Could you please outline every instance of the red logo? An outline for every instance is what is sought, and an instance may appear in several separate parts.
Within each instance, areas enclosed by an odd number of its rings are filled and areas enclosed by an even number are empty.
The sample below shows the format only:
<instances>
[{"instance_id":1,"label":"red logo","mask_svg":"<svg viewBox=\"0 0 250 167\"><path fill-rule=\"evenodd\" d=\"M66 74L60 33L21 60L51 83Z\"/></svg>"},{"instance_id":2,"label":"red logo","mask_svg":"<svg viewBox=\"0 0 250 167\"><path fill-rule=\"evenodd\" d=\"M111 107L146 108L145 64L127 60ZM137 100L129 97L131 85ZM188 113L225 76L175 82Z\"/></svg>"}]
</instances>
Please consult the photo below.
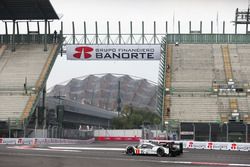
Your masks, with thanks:
<instances>
[{"instance_id":1,"label":"red logo","mask_svg":"<svg viewBox=\"0 0 250 167\"><path fill-rule=\"evenodd\" d=\"M18 139L18 144L23 144L22 139Z\"/></svg>"},{"instance_id":2,"label":"red logo","mask_svg":"<svg viewBox=\"0 0 250 167\"><path fill-rule=\"evenodd\" d=\"M3 139L1 137L0 139L0 144L2 144L3 143Z\"/></svg>"},{"instance_id":3,"label":"red logo","mask_svg":"<svg viewBox=\"0 0 250 167\"><path fill-rule=\"evenodd\" d=\"M188 148L193 148L193 142L189 142Z\"/></svg>"},{"instance_id":4,"label":"red logo","mask_svg":"<svg viewBox=\"0 0 250 167\"><path fill-rule=\"evenodd\" d=\"M211 142L209 142L207 146L209 148L207 149L212 149L213 147L213 143Z\"/></svg>"},{"instance_id":5,"label":"red logo","mask_svg":"<svg viewBox=\"0 0 250 167\"><path fill-rule=\"evenodd\" d=\"M236 150L237 148L237 144L233 143L232 145L231 143L231 148L232 150Z\"/></svg>"},{"instance_id":6,"label":"red logo","mask_svg":"<svg viewBox=\"0 0 250 167\"><path fill-rule=\"evenodd\" d=\"M93 48L85 46L81 46L83 47L79 47L75 48L76 53L73 55L74 57L79 59L83 56L84 59L87 59L91 57L92 55L89 53L93 51Z\"/></svg>"},{"instance_id":7,"label":"red logo","mask_svg":"<svg viewBox=\"0 0 250 167\"><path fill-rule=\"evenodd\" d=\"M140 150L138 149L136 149L136 154L140 154Z\"/></svg>"}]
</instances>

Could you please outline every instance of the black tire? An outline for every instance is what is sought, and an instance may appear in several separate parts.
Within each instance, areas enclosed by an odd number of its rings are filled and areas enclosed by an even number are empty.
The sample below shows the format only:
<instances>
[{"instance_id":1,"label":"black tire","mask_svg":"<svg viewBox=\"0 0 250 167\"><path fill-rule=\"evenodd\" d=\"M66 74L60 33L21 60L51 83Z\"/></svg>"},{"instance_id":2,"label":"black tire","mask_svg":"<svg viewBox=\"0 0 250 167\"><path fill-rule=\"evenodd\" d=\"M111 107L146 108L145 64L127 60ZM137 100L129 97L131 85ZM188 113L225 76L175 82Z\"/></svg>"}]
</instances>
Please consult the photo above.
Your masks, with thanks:
<instances>
[{"instance_id":1,"label":"black tire","mask_svg":"<svg viewBox=\"0 0 250 167\"><path fill-rule=\"evenodd\" d=\"M170 157L176 157L177 153L175 150L171 150L169 154Z\"/></svg>"},{"instance_id":2,"label":"black tire","mask_svg":"<svg viewBox=\"0 0 250 167\"><path fill-rule=\"evenodd\" d=\"M162 148L158 148L157 152L157 156L162 157L166 154L165 153L163 149Z\"/></svg>"},{"instance_id":3,"label":"black tire","mask_svg":"<svg viewBox=\"0 0 250 167\"><path fill-rule=\"evenodd\" d=\"M135 155L135 152L133 147L128 147L126 151L126 154L129 155Z\"/></svg>"}]
</instances>

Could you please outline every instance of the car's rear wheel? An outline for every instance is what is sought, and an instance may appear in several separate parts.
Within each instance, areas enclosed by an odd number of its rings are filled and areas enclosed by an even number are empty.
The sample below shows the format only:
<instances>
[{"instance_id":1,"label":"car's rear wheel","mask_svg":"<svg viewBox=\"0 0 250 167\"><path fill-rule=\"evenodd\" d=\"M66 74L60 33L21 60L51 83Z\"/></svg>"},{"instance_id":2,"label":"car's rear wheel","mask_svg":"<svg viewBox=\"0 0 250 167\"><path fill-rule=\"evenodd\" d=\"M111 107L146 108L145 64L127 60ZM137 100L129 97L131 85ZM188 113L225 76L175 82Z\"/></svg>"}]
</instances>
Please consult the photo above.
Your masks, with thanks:
<instances>
[{"instance_id":1,"label":"car's rear wheel","mask_svg":"<svg viewBox=\"0 0 250 167\"><path fill-rule=\"evenodd\" d=\"M170 151L169 156L173 157L177 157L175 156L178 155L178 150L173 149L171 150Z\"/></svg>"},{"instance_id":2,"label":"car's rear wheel","mask_svg":"<svg viewBox=\"0 0 250 167\"><path fill-rule=\"evenodd\" d=\"M134 155L135 153L134 148L132 147L128 147L126 152L128 156L129 155Z\"/></svg>"},{"instance_id":3,"label":"car's rear wheel","mask_svg":"<svg viewBox=\"0 0 250 167\"><path fill-rule=\"evenodd\" d=\"M160 147L157 151L157 156L162 157L166 154L165 153L163 149L161 148Z\"/></svg>"}]
</instances>

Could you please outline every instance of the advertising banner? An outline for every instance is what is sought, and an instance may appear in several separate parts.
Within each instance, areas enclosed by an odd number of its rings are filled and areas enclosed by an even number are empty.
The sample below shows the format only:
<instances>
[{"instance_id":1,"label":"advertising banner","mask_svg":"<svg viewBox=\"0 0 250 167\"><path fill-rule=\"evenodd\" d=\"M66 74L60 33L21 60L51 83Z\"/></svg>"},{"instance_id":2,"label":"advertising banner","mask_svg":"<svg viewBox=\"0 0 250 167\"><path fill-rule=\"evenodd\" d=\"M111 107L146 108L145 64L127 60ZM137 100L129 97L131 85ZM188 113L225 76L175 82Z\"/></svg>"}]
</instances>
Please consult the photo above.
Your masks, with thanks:
<instances>
[{"instance_id":1,"label":"advertising banner","mask_svg":"<svg viewBox=\"0 0 250 167\"><path fill-rule=\"evenodd\" d=\"M90 60L115 60L115 61L119 60L123 61L148 60L160 60L161 52L161 46L159 45L67 45L66 47L66 51L67 59L70 60L81 60L85 61Z\"/></svg>"}]
</instances>

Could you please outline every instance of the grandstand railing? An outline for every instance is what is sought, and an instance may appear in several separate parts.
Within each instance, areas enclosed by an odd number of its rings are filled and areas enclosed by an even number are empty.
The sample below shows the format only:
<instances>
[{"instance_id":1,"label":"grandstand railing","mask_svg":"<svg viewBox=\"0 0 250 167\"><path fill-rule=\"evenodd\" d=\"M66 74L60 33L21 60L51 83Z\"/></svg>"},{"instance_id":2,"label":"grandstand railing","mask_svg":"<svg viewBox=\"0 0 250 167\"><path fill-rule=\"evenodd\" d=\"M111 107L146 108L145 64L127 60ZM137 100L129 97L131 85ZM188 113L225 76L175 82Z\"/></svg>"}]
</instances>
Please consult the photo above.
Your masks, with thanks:
<instances>
[{"instance_id":1,"label":"grandstand railing","mask_svg":"<svg viewBox=\"0 0 250 167\"><path fill-rule=\"evenodd\" d=\"M131 33L133 34L126 33L128 34L125 33L121 34L74 34L64 34L65 40L64 45L77 44L100 45L114 45L135 44L139 45L148 44L161 44L162 36L163 38L166 34L143 34Z\"/></svg>"},{"instance_id":2,"label":"grandstand railing","mask_svg":"<svg viewBox=\"0 0 250 167\"><path fill-rule=\"evenodd\" d=\"M165 38L166 38L167 43L172 44L178 42L178 43L187 44L241 44L250 43L250 34L167 34Z\"/></svg>"},{"instance_id":3,"label":"grandstand railing","mask_svg":"<svg viewBox=\"0 0 250 167\"><path fill-rule=\"evenodd\" d=\"M15 35L15 43L19 44L20 43L42 43L44 42L44 38L45 38L44 34L17 34L19 35ZM0 35L0 44L11 44L11 43L13 39L13 35ZM54 35L55 34L48 34L47 37L47 42L49 43L53 43Z\"/></svg>"},{"instance_id":4,"label":"grandstand railing","mask_svg":"<svg viewBox=\"0 0 250 167\"><path fill-rule=\"evenodd\" d=\"M161 57L159 67L158 85L157 94L157 112L161 115L162 119L162 130L164 126L164 103L165 95L166 73L166 63L167 65L166 54L167 50L166 45L166 39L163 38L162 40L161 51Z\"/></svg>"}]
</instances>

